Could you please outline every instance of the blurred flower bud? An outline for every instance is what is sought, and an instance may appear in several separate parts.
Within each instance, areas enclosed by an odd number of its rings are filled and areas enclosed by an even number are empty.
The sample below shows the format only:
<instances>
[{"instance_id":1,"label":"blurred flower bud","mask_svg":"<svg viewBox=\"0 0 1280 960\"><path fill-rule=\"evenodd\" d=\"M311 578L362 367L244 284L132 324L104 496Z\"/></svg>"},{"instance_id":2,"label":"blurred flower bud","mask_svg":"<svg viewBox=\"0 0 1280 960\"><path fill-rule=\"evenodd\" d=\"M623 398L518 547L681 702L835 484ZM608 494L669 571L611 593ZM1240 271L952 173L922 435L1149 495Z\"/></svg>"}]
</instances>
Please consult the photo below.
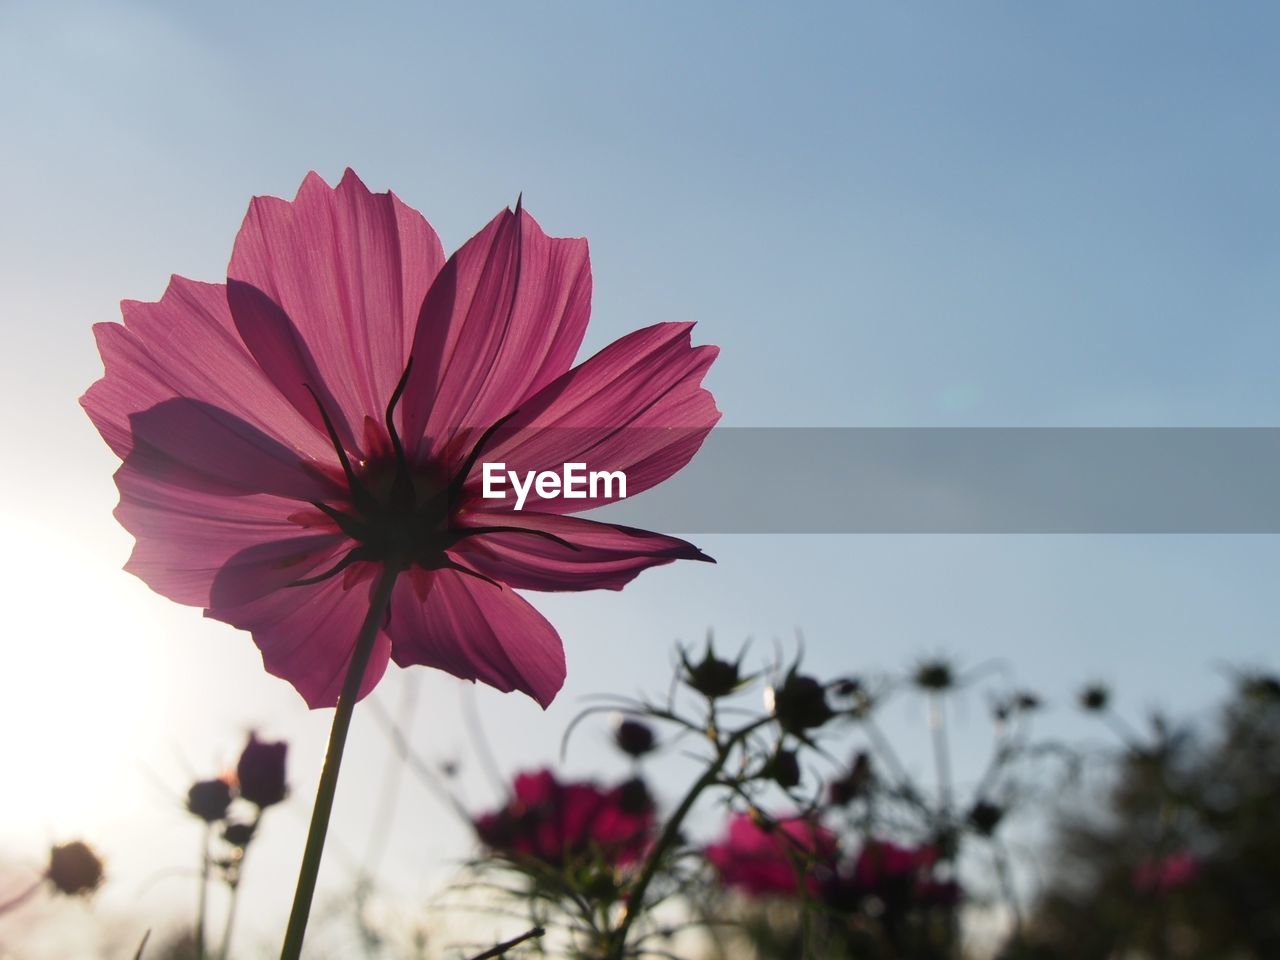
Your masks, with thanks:
<instances>
[{"instance_id":1,"label":"blurred flower bud","mask_svg":"<svg viewBox=\"0 0 1280 960\"><path fill-rule=\"evenodd\" d=\"M1092 684L1082 689L1078 695L1078 702L1083 709L1090 712L1100 712L1106 710L1110 701L1110 690L1103 684Z\"/></svg>"},{"instance_id":2,"label":"blurred flower bud","mask_svg":"<svg viewBox=\"0 0 1280 960\"><path fill-rule=\"evenodd\" d=\"M74 841L69 843L52 847L46 877L56 890L64 894L84 896L93 892L101 883L104 877L103 863L88 845L80 841Z\"/></svg>"},{"instance_id":3,"label":"blurred flower bud","mask_svg":"<svg viewBox=\"0 0 1280 960\"><path fill-rule=\"evenodd\" d=\"M843 806L868 793L872 785L874 777L869 754L865 751L859 751L855 756L851 769L846 775L831 782L828 786L828 800L832 805Z\"/></svg>"},{"instance_id":4,"label":"blurred flower bud","mask_svg":"<svg viewBox=\"0 0 1280 960\"><path fill-rule=\"evenodd\" d=\"M798 674L794 667L787 675L781 686L771 687L766 691L766 706L771 709L780 726L787 732L798 734L806 730L822 726L835 716L827 702L825 687L814 678Z\"/></svg>"},{"instance_id":5,"label":"blurred flower bud","mask_svg":"<svg viewBox=\"0 0 1280 960\"><path fill-rule=\"evenodd\" d=\"M625 781L617 787L617 805L619 810L631 816L642 816L650 814L654 811L655 805L651 792L643 779L636 777Z\"/></svg>"},{"instance_id":6,"label":"blurred flower bud","mask_svg":"<svg viewBox=\"0 0 1280 960\"><path fill-rule=\"evenodd\" d=\"M711 640L708 638L706 651L701 662L695 665L690 663L685 651L681 650L680 656L684 670L684 683L710 699L716 699L729 695L739 688L744 681L740 673L740 662L730 662L716 658Z\"/></svg>"},{"instance_id":7,"label":"blurred flower bud","mask_svg":"<svg viewBox=\"0 0 1280 960\"><path fill-rule=\"evenodd\" d=\"M797 752L790 750L779 749L769 758L762 771L762 776L772 780L785 789L789 789L798 786L801 780L801 772Z\"/></svg>"},{"instance_id":8,"label":"blurred flower bud","mask_svg":"<svg viewBox=\"0 0 1280 960\"><path fill-rule=\"evenodd\" d=\"M971 827L980 835L990 837L1003 819L1005 811L1001 806L985 800L980 800L974 804L968 815L968 821Z\"/></svg>"},{"instance_id":9,"label":"blurred flower bud","mask_svg":"<svg viewBox=\"0 0 1280 960\"><path fill-rule=\"evenodd\" d=\"M859 717L867 715L875 705L875 698L867 685L860 679L856 677L848 677L835 682L828 690L837 703L837 707L843 711Z\"/></svg>"},{"instance_id":10,"label":"blurred flower bud","mask_svg":"<svg viewBox=\"0 0 1280 960\"><path fill-rule=\"evenodd\" d=\"M234 822L227 825L223 833L224 840L231 845L242 849L248 846L252 840L256 829L255 824L251 822Z\"/></svg>"},{"instance_id":11,"label":"blurred flower bud","mask_svg":"<svg viewBox=\"0 0 1280 960\"><path fill-rule=\"evenodd\" d=\"M248 742L242 753L237 766L240 796L260 808L264 808L280 803L288 794L285 771L287 743L260 741L255 734L251 734Z\"/></svg>"},{"instance_id":12,"label":"blurred flower bud","mask_svg":"<svg viewBox=\"0 0 1280 960\"><path fill-rule=\"evenodd\" d=\"M922 662L916 667L912 675L912 682L920 689L936 693L945 691L953 687L956 681L954 670L950 663L942 658Z\"/></svg>"},{"instance_id":13,"label":"blurred flower bud","mask_svg":"<svg viewBox=\"0 0 1280 960\"><path fill-rule=\"evenodd\" d=\"M634 758L639 758L653 751L656 745L655 735L651 727L643 722L628 718L621 721L617 726L614 733L614 743L623 752Z\"/></svg>"},{"instance_id":14,"label":"blurred flower bud","mask_svg":"<svg viewBox=\"0 0 1280 960\"><path fill-rule=\"evenodd\" d=\"M231 786L222 778L196 782L189 788L187 800L187 808L190 813L209 823L220 821L226 817L232 798Z\"/></svg>"},{"instance_id":15,"label":"blurred flower bud","mask_svg":"<svg viewBox=\"0 0 1280 960\"><path fill-rule=\"evenodd\" d=\"M1034 692L1025 690L1017 693L1013 699L1013 704L1017 710L1024 713L1039 710L1043 705L1043 701L1041 697Z\"/></svg>"}]
</instances>

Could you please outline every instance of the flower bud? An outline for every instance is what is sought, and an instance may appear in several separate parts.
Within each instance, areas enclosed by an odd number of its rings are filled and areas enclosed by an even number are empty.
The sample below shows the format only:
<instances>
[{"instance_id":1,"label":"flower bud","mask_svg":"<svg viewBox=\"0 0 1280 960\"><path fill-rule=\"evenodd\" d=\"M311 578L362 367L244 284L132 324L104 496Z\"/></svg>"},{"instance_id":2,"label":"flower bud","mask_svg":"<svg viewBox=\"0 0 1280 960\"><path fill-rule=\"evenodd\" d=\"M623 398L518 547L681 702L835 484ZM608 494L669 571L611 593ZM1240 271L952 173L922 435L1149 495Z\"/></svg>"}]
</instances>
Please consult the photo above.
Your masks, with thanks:
<instances>
[{"instance_id":1,"label":"flower bud","mask_svg":"<svg viewBox=\"0 0 1280 960\"><path fill-rule=\"evenodd\" d=\"M643 722L631 719L624 719L617 726L614 733L614 743L623 752L634 758L639 758L653 751L656 745L655 735L651 727Z\"/></svg>"},{"instance_id":2,"label":"flower bud","mask_svg":"<svg viewBox=\"0 0 1280 960\"><path fill-rule=\"evenodd\" d=\"M766 705L771 707L775 717L784 731L796 734L821 726L833 718L834 714L827 703L825 688L815 678L797 674L793 668L787 675L780 687L770 688L766 693Z\"/></svg>"},{"instance_id":3,"label":"flower bud","mask_svg":"<svg viewBox=\"0 0 1280 960\"><path fill-rule=\"evenodd\" d=\"M844 776L828 784L828 801L835 806L844 806L868 793L873 782L874 777L869 754L865 751L860 751L855 755L851 770Z\"/></svg>"},{"instance_id":4,"label":"flower bud","mask_svg":"<svg viewBox=\"0 0 1280 960\"><path fill-rule=\"evenodd\" d=\"M632 816L643 816L651 814L655 808L654 799L645 781L638 776L625 781L616 788L617 807L622 812Z\"/></svg>"},{"instance_id":5,"label":"flower bud","mask_svg":"<svg viewBox=\"0 0 1280 960\"><path fill-rule=\"evenodd\" d=\"M912 675L912 682L920 689L935 693L945 692L955 685L956 679L953 667L946 659L935 659L922 662L916 668Z\"/></svg>"},{"instance_id":6,"label":"flower bud","mask_svg":"<svg viewBox=\"0 0 1280 960\"><path fill-rule=\"evenodd\" d=\"M220 821L226 817L232 799L231 786L223 779L213 779L195 782L188 791L187 806L188 811L197 817L209 823Z\"/></svg>"},{"instance_id":7,"label":"flower bud","mask_svg":"<svg viewBox=\"0 0 1280 960\"><path fill-rule=\"evenodd\" d=\"M102 882L104 873L102 861L86 843L74 841L69 843L52 847L46 877L56 890L66 895L86 895L94 891Z\"/></svg>"},{"instance_id":8,"label":"flower bud","mask_svg":"<svg viewBox=\"0 0 1280 960\"><path fill-rule=\"evenodd\" d=\"M287 743L260 741L255 734L251 734L249 740L240 757L237 768L240 796L260 808L265 808L279 803L284 800L288 793L285 770Z\"/></svg>"},{"instance_id":9,"label":"flower bud","mask_svg":"<svg viewBox=\"0 0 1280 960\"><path fill-rule=\"evenodd\" d=\"M740 672L740 662L731 662L719 659L715 656L713 647L709 638L705 654L701 662L695 665L690 663L682 649L681 658L684 669L684 682L692 688L710 699L717 699L733 693L743 682Z\"/></svg>"},{"instance_id":10,"label":"flower bud","mask_svg":"<svg viewBox=\"0 0 1280 960\"><path fill-rule=\"evenodd\" d=\"M1110 701L1110 690L1102 684L1093 684L1082 689L1078 695L1078 701L1083 709L1090 712L1100 712L1106 710Z\"/></svg>"},{"instance_id":11,"label":"flower bud","mask_svg":"<svg viewBox=\"0 0 1280 960\"><path fill-rule=\"evenodd\" d=\"M255 824L251 822L233 822L226 825L223 834L224 840L231 845L242 849L248 846L252 840L255 833Z\"/></svg>"},{"instance_id":12,"label":"flower bud","mask_svg":"<svg viewBox=\"0 0 1280 960\"><path fill-rule=\"evenodd\" d=\"M984 800L980 800L974 804L968 815L968 822L975 832L983 836L992 836L1003 818L1005 811L1000 805Z\"/></svg>"},{"instance_id":13,"label":"flower bud","mask_svg":"<svg viewBox=\"0 0 1280 960\"><path fill-rule=\"evenodd\" d=\"M762 771L762 775L772 780L785 789L789 789L798 786L801 780L801 772L796 751L779 749L768 761Z\"/></svg>"}]
</instances>

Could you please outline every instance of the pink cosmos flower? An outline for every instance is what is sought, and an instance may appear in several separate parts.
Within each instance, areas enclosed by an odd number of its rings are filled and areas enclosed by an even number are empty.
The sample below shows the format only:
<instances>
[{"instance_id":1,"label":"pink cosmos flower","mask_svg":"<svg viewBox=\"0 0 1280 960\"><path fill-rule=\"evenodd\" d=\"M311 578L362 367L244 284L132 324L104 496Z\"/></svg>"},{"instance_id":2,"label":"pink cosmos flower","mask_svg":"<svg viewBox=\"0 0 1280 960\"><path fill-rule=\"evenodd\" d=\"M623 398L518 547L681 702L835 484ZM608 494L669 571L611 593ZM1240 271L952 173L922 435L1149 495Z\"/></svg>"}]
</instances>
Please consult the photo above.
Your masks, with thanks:
<instances>
[{"instance_id":1,"label":"pink cosmos flower","mask_svg":"<svg viewBox=\"0 0 1280 960\"><path fill-rule=\"evenodd\" d=\"M856 858L837 872L827 877L822 886L822 897L828 906L836 910L851 910L864 903L867 897L875 897L883 909L894 913L917 907L951 907L960 902L964 893L955 881L937 877L938 855L934 846L906 847L888 841L871 838L864 843Z\"/></svg>"},{"instance_id":2,"label":"pink cosmos flower","mask_svg":"<svg viewBox=\"0 0 1280 960\"><path fill-rule=\"evenodd\" d=\"M660 482L687 464L720 414L701 381L718 351L690 344L691 323L662 323L634 332L573 367L588 321L591 279L586 240L547 237L524 209L505 210L447 260L430 224L391 193L374 194L349 170L335 189L310 173L293 201L255 197L235 243L225 285L174 278L159 303L123 302L124 323L95 326L106 374L82 397L82 405L123 464L115 476L121 499L115 515L137 541L127 568L163 595L252 633L268 671L291 682L312 708L335 704L379 573L390 564L401 570L364 679L362 697L377 683L389 662L427 665L507 691L518 689L547 706L566 676L562 644L554 628L513 590L619 589L647 567L682 559L709 559L682 539L566 516L603 500L530 498L524 512L480 496L480 457L524 470L585 461L591 470L625 471L630 496Z\"/></svg>"},{"instance_id":3,"label":"pink cosmos flower","mask_svg":"<svg viewBox=\"0 0 1280 960\"><path fill-rule=\"evenodd\" d=\"M776 894L793 895L805 890L816 893L817 879L810 867L834 868L837 851L836 835L803 816L781 820L771 830L761 826L749 813L738 813L731 819L725 839L706 848L706 858L717 870L725 884L758 896Z\"/></svg>"},{"instance_id":4,"label":"pink cosmos flower","mask_svg":"<svg viewBox=\"0 0 1280 960\"><path fill-rule=\"evenodd\" d=\"M511 800L501 809L481 815L472 821L478 837L489 848L517 858L527 858L557 869L583 857L599 856L611 866L626 866L644 855L655 827L655 815L652 802L639 780L608 789L591 782L560 783L549 769L516 776Z\"/></svg>"}]
</instances>

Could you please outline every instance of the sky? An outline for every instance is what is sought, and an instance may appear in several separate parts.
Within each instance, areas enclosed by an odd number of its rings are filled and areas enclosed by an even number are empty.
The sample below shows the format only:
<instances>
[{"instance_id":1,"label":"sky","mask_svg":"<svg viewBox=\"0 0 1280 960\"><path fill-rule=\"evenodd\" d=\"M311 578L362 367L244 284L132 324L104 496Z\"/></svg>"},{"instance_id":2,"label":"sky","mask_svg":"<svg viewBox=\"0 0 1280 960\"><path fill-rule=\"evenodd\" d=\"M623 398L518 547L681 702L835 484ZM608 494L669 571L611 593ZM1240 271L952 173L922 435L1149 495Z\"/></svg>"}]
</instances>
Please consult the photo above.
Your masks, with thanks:
<instances>
[{"instance_id":1,"label":"sky","mask_svg":"<svg viewBox=\"0 0 1280 960\"><path fill-rule=\"evenodd\" d=\"M120 570L132 543L112 518L114 460L75 401L102 371L89 327L117 318L120 299L157 299L171 274L218 282L251 195L291 196L310 169L335 183L346 167L423 211L452 250L519 195L549 233L589 237L596 288L584 356L626 332L659 320L696 319L695 341L722 347L708 381L728 426L1277 426L1280 266L1276 37L1280 15L1271 4L854 4L668 3L278 4L41 3L0 0L0 391L8 467L0 476L7 604L0 700L6 785L0 855L12 883L41 862L49 842L84 835L104 849L113 879L95 904L56 909L124 920L189 909L199 832L180 807L187 783L232 764L248 729L290 739L294 798L272 816L246 878L245 943L269 942L286 906L329 720L263 671L249 637L162 599ZM819 672L896 668L941 651L968 665L999 659L1048 698L1063 730L1073 730L1070 690L1094 676L1115 682L1128 709L1202 710L1224 691L1223 663L1275 667L1277 541L1269 536L715 536L698 541L719 563L650 570L623 592L531 598L565 637L570 679L550 711L421 670L389 675L376 695L425 757L463 761L459 788L473 807L496 801L460 716L472 695L500 767L506 772L554 760L562 729L589 693L665 690L674 641L695 643L712 628L727 649L751 636L762 656L803 634L807 665ZM441 865L468 853L468 837L448 811L404 775L379 863L392 901L416 905L440 885ZM331 897L346 889L381 820L392 753L372 714L358 712L322 885ZM569 769L617 771L599 727L574 743ZM909 735L921 721L908 703L895 715ZM981 726L977 699L955 721Z\"/></svg>"}]
</instances>

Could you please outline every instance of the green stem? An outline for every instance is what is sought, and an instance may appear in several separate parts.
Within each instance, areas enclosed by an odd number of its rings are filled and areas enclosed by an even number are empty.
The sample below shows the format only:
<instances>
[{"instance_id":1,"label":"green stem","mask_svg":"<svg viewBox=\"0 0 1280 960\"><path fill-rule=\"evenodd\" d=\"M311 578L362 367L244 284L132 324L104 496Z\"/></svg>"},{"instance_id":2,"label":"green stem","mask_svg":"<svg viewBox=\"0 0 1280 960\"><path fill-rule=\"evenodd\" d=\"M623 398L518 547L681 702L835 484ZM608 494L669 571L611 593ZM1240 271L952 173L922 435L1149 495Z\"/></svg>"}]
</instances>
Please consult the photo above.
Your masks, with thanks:
<instances>
[{"instance_id":1,"label":"green stem","mask_svg":"<svg viewBox=\"0 0 1280 960\"><path fill-rule=\"evenodd\" d=\"M644 910L644 897L668 849L675 843L684 820L703 791L714 783L737 745L759 727L773 720L771 716L760 719L737 731L721 746L711 765L691 787L668 821L635 883L628 892L626 910L620 923L613 933L609 960L621 960L625 955L627 937L636 917Z\"/></svg>"},{"instance_id":2,"label":"green stem","mask_svg":"<svg viewBox=\"0 0 1280 960\"><path fill-rule=\"evenodd\" d=\"M370 602L370 608L359 633L337 705L301 865L295 896L281 953L281 960L299 960L322 858L324 845L333 805L341 762L354 708L378 632L383 622L400 567L389 562L381 573Z\"/></svg>"}]
</instances>

